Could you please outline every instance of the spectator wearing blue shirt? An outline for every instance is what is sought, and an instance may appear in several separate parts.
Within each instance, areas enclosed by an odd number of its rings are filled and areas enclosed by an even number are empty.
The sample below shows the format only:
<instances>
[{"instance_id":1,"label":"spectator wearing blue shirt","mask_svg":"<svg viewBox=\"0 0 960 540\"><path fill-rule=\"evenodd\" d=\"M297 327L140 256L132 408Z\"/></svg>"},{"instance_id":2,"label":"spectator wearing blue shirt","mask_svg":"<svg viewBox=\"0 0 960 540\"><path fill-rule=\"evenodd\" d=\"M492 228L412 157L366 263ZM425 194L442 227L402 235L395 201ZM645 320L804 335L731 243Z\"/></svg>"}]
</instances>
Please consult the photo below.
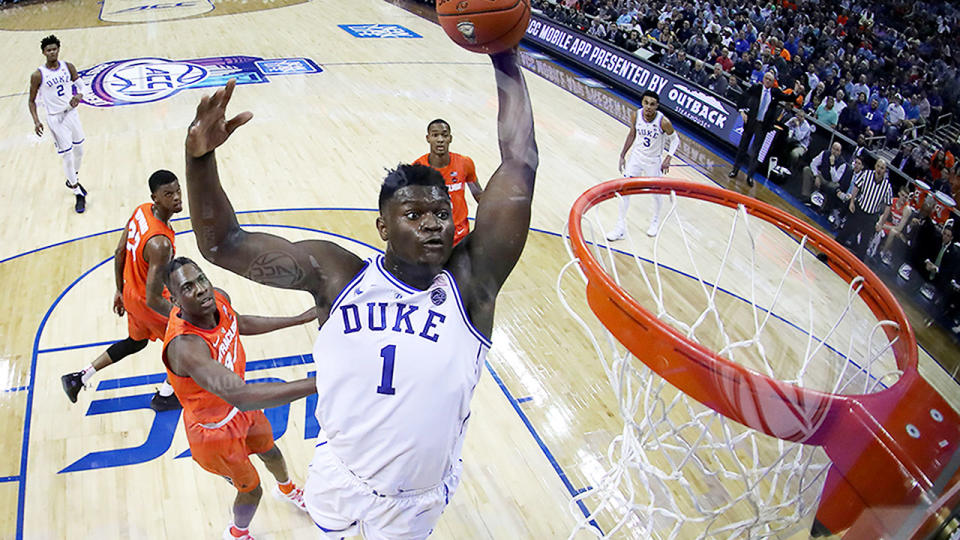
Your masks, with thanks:
<instances>
[{"instance_id":1,"label":"spectator wearing blue shirt","mask_svg":"<svg viewBox=\"0 0 960 540\"><path fill-rule=\"evenodd\" d=\"M838 126L841 132L853 139L857 138L863 130L863 117L857 104L848 99L846 108L844 107L838 118Z\"/></svg>"},{"instance_id":2,"label":"spectator wearing blue shirt","mask_svg":"<svg viewBox=\"0 0 960 540\"><path fill-rule=\"evenodd\" d=\"M920 119L920 111L918 105L918 98L917 94L913 94L903 103L903 107L906 120L908 120L915 124Z\"/></svg>"},{"instance_id":3,"label":"spectator wearing blue shirt","mask_svg":"<svg viewBox=\"0 0 960 540\"><path fill-rule=\"evenodd\" d=\"M761 60L757 59L754 63L754 68L751 72L750 77L750 84L756 84L762 81L765 72L764 67Z\"/></svg>"},{"instance_id":4,"label":"spectator wearing blue shirt","mask_svg":"<svg viewBox=\"0 0 960 540\"><path fill-rule=\"evenodd\" d=\"M734 42L734 48L738 54L743 54L749 52L751 46L750 42L746 40L743 32L738 32L736 40Z\"/></svg>"},{"instance_id":5,"label":"spectator wearing blue shirt","mask_svg":"<svg viewBox=\"0 0 960 540\"><path fill-rule=\"evenodd\" d=\"M883 110L879 108L879 102L876 98L872 99L868 108L863 113L864 122L866 126L865 134L867 138L883 133L884 119L884 114Z\"/></svg>"}]
</instances>

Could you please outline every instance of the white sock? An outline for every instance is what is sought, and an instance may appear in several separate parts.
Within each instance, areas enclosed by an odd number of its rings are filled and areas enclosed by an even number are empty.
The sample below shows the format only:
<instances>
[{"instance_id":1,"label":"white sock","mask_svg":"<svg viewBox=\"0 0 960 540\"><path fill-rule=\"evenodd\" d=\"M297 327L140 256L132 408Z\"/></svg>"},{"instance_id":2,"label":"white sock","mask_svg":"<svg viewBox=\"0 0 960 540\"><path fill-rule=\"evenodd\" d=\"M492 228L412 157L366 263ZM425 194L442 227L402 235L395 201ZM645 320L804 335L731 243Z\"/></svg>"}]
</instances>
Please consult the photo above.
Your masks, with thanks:
<instances>
[{"instance_id":1,"label":"white sock","mask_svg":"<svg viewBox=\"0 0 960 540\"><path fill-rule=\"evenodd\" d=\"M168 397L174 394L174 388L170 385L168 381L164 381L164 382L159 389L159 395L162 397Z\"/></svg>"},{"instance_id":2,"label":"white sock","mask_svg":"<svg viewBox=\"0 0 960 540\"><path fill-rule=\"evenodd\" d=\"M72 151L73 155L73 163L74 169L78 174L79 168L80 170L83 154L83 145L81 140L81 143L73 143L73 147Z\"/></svg>"},{"instance_id":3,"label":"white sock","mask_svg":"<svg viewBox=\"0 0 960 540\"><path fill-rule=\"evenodd\" d=\"M78 182L77 175L77 169L74 165L73 148L61 154L64 170L68 185L73 189L76 194L79 194L76 186Z\"/></svg>"},{"instance_id":4,"label":"white sock","mask_svg":"<svg viewBox=\"0 0 960 540\"><path fill-rule=\"evenodd\" d=\"M665 197L666 196L659 194L653 196L654 205L654 209L652 221L654 223L658 223L659 221L662 204Z\"/></svg>"},{"instance_id":5,"label":"white sock","mask_svg":"<svg viewBox=\"0 0 960 540\"><path fill-rule=\"evenodd\" d=\"M617 221L617 228L621 230L625 229L625 224L627 212L630 204L630 196L621 196L620 200L618 220Z\"/></svg>"},{"instance_id":6,"label":"white sock","mask_svg":"<svg viewBox=\"0 0 960 540\"><path fill-rule=\"evenodd\" d=\"M97 371L95 367L92 364L86 368L81 372L82 374L81 380L84 385L86 385Z\"/></svg>"}]
</instances>

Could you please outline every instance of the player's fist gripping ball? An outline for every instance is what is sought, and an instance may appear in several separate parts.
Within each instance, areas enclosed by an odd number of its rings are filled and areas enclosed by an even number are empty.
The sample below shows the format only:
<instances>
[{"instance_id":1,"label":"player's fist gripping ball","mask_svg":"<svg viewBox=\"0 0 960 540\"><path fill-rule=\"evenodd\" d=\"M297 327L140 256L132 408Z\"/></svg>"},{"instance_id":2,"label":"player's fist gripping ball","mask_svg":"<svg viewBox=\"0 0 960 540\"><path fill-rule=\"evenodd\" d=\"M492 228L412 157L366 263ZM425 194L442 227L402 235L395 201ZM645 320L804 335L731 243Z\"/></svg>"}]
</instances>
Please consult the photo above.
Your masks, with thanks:
<instances>
[{"instance_id":1,"label":"player's fist gripping ball","mask_svg":"<svg viewBox=\"0 0 960 540\"><path fill-rule=\"evenodd\" d=\"M517 45L526 32L530 15L530 0L436 0L436 9L440 24L451 39L463 48L478 53L491 54L509 49Z\"/></svg>"}]
</instances>

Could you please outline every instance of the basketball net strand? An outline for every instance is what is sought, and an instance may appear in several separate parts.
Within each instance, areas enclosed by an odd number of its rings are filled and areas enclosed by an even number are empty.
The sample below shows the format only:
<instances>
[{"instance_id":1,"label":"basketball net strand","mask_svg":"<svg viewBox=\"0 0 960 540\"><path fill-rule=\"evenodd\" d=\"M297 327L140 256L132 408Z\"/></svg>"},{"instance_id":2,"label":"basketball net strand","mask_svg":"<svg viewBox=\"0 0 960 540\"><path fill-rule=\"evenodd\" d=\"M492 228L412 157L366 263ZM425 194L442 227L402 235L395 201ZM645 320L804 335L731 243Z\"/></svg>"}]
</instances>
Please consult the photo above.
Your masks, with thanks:
<instances>
[{"instance_id":1,"label":"basketball net strand","mask_svg":"<svg viewBox=\"0 0 960 540\"><path fill-rule=\"evenodd\" d=\"M568 299L583 296L564 292L564 279L571 267L577 268L582 283L587 280L572 250L567 226L563 228L569 260L557 277L556 292L564 308L587 337L611 387L624 426L607 446L608 469L598 478L585 479L590 487L573 497L569 506L578 521L568 538L584 533L601 538L783 538L810 525L802 522L815 508L829 462L820 448L771 437L729 419L678 391L623 347L609 331L583 318ZM648 309L691 341L702 345L709 331L719 342L716 353L734 362L748 362L751 369L801 387L813 385L809 378L826 356L839 359L831 380L815 382L826 393L874 392L895 381L901 372L895 369L873 373L892 352L894 341L883 330L894 322L885 320L851 333L842 353L829 344L840 341L838 330L849 317L865 281L859 276L848 284L843 308L827 322L827 331L814 332L815 321L824 327L825 313L815 308L813 279L804 262L810 255L806 237L800 238L765 308L758 299L757 232L744 205L734 211L720 263L709 280L703 277L689 232L696 228L679 214L676 193L670 192L670 204L653 244L652 260L643 259L628 226L625 237L629 252L614 250L603 238L598 213L590 210L580 219L589 250L607 273L622 287L626 268L618 269L616 262L630 256L648 296ZM799 275L807 295L803 318L805 343L794 352L802 358L794 373L783 373L777 358L770 358L762 340L785 292L785 283ZM737 235L745 234L750 246L749 293L747 301L752 312L751 335L732 337L716 298L731 294L721 288ZM705 305L695 317L683 317L668 301L663 273L674 271L660 262L662 232L672 227L682 241L682 251ZM693 295L688 286L683 294Z\"/></svg>"}]
</instances>

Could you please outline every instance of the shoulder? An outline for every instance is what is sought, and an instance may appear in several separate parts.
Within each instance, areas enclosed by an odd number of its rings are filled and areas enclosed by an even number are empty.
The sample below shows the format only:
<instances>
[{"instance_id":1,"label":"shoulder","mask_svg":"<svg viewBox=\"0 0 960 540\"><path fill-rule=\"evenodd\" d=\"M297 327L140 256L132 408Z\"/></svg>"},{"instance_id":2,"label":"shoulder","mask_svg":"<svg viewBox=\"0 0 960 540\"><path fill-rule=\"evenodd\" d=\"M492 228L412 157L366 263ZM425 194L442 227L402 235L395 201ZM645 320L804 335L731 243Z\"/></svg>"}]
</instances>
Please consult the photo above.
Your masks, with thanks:
<instances>
[{"instance_id":1,"label":"shoulder","mask_svg":"<svg viewBox=\"0 0 960 540\"><path fill-rule=\"evenodd\" d=\"M474 169L474 161L469 156L458 154L452 154L459 159L463 166L469 169Z\"/></svg>"},{"instance_id":2,"label":"shoulder","mask_svg":"<svg viewBox=\"0 0 960 540\"><path fill-rule=\"evenodd\" d=\"M661 130L666 131L672 131L673 129L672 123L666 115L659 111L660 117L661 115L660 124Z\"/></svg>"},{"instance_id":3,"label":"shoulder","mask_svg":"<svg viewBox=\"0 0 960 540\"><path fill-rule=\"evenodd\" d=\"M428 159L429 157L429 153L425 154L424 154L415 160L414 159L413 164L429 165Z\"/></svg>"},{"instance_id":4,"label":"shoulder","mask_svg":"<svg viewBox=\"0 0 960 540\"><path fill-rule=\"evenodd\" d=\"M223 290L215 286L215 293L222 297L222 301L226 304L232 309L232 304L230 296Z\"/></svg>"},{"instance_id":5,"label":"shoulder","mask_svg":"<svg viewBox=\"0 0 960 540\"><path fill-rule=\"evenodd\" d=\"M143 249L144 257L151 266L161 266L166 264L173 258L174 248L172 242L164 235L158 232L147 239Z\"/></svg>"},{"instance_id":6,"label":"shoulder","mask_svg":"<svg viewBox=\"0 0 960 540\"><path fill-rule=\"evenodd\" d=\"M187 333L178 333L171 337L164 343L162 356L165 362L169 362L168 367L179 376L190 376L188 367L192 361L199 359L208 359L212 357L205 341L200 336Z\"/></svg>"}]
</instances>

